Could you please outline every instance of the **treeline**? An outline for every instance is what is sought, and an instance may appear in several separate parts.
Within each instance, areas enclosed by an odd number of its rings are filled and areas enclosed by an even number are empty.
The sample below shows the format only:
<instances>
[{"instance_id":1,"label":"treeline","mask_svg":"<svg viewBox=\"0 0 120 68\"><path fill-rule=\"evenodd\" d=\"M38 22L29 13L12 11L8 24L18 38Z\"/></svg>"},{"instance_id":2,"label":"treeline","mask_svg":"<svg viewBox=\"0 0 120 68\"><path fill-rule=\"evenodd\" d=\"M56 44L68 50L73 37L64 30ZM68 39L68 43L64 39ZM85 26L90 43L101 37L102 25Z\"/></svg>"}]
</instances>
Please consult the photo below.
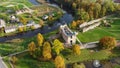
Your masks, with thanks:
<instances>
[{"instance_id":1,"label":"treeline","mask_svg":"<svg viewBox=\"0 0 120 68\"><path fill-rule=\"evenodd\" d=\"M120 9L120 5L115 4L113 1L114 0L57 0L55 1L60 3L58 4L61 4L62 7L66 6L71 9L68 11L72 11L74 15L76 20L81 20L83 21L81 22L88 21L98 18L102 17L106 15L112 14L113 13L119 9Z\"/></svg>"}]
</instances>

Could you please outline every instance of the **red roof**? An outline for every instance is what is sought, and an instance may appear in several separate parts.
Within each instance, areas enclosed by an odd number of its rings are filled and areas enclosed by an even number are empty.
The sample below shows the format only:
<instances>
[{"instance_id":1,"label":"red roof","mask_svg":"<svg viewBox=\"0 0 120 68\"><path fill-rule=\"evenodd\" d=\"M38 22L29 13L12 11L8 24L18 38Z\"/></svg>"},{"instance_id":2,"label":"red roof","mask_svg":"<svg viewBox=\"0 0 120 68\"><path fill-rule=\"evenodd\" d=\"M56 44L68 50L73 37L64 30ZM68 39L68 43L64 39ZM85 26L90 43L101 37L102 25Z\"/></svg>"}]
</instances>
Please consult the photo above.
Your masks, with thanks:
<instances>
[{"instance_id":1,"label":"red roof","mask_svg":"<svg viewBox=\"0 0 120 68\"><path fill-rule=\"evenodd\" d=\"M114 2L119 3L120 3L120 0L114 0Z\"/></svg>"}]
</instances>

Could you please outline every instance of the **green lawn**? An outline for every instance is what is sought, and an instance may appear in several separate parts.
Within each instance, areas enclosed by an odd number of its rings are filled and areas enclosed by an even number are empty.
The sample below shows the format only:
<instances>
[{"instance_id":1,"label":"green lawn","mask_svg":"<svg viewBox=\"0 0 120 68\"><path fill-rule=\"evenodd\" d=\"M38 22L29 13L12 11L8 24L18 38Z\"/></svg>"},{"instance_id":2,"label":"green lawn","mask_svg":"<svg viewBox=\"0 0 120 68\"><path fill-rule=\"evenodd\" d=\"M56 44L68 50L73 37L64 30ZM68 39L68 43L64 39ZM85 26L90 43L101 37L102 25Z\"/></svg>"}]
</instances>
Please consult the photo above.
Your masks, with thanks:
<instances>
[{"instance_id":1,"label":"green lawn","mask_svg":"<svg viewBox=\"0 0 120 68\"><path fill-rule=\"evenodd\" d=\"M19 46L15 44L12 44L8 43L10 44L6 43L1 43L0 46L0 54L1 56L5 56L15 52L18 52L24 50L23 47Z\"/></svg>"},{"instance_id":2,"label":"green lawn","mask_svg":"<svg viewBox=\"0 0 120 68\"><path fill-rule=\"evenodd\" d=\"M18 60L19 59L16 65L15 64L15 68L22 68L20 67L25 68L55 68L55 66L53 62L51 61L45 62L41 61L31 58L29 54L27 53L26 55L18 56Z\"/></svg>"},{"instance_id":3,"label":"green lawn","mask_svg":"<svg viewBox=\"0 0 120 68\"><path fill-rule=\"evenodd\" d=\"M0 3L1 1L2 5L6 5L13 4L13 5L18 3L22 3L30 7L32 6L32 3L29 2L29 0L0 0Z\"/></svg>"},{"instance_id":4,"label":"green lawn","mask_svg":"<svg viewBox=\"0 0 120 68\"><path fill-rule=\"evenodd\" d=\"M65 58L69 58L71 60L66 60L67 65L69 63L82 62L87 61L98 60L102 60L109 59L109 56L112 54L108 51L102 50L98 52L90 52L90 50L84 49L85 50L81 50L81 54L79 55L69 54L64 56L65 55L63 55Z\"/></svg>"},{"instance_id":5,"label":"green lawn","mask_svg":"<svg viewBox=\"0 0 120 68\"><path fill-rule=\"evenodd\" d=\"M113 26L111 27L98 27L92 30L88 31L84 33L79 33L78 38L83 42L88 42L97 41L101 38L105 36L110 36L114 37L119 40L120 40L120 20L115 20L114 23L110 24Z\"/></svg>"}]
</instances>

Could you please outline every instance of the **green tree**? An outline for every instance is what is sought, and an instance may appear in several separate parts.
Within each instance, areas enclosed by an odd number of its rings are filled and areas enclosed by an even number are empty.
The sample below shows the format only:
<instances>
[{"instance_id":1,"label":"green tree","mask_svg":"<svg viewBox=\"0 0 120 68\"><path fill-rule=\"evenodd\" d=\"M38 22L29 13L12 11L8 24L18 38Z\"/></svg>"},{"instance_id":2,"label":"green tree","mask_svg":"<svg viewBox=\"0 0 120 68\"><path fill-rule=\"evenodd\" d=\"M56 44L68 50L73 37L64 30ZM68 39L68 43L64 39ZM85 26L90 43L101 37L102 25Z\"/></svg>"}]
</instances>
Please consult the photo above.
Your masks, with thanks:
<instances>
[{"instance_id":1,"label":"green tree","mask_svg":"<svg viewBox=\"0 0 120 68\"><path fill-rule=\"evenodd\" d=\"M52 47L58 56L60 52L61 51L64 49L64 46L62 42L61 42L57 39L55 39L53 43L53 47Z\"/></svg>"},{"instance_id":2,"label":"green tree","mask_svg":"<svg viewBox=\"0 0 120 68\"><path fill-rule=\"evenodd\" d=\"M106 12L106 8L103 6L101 9L101 16L105 16Z\"/></svg>"},{"instance_id":3,"label":"green tree","mask_svg":"<svg viewBox=\"0 0 120 68\"><path fill-rule=\"evenodd\" d=\"M72 4L72 8L75 9L76 9L77 5L74 1Z\"/></svg>"}]
</instances>

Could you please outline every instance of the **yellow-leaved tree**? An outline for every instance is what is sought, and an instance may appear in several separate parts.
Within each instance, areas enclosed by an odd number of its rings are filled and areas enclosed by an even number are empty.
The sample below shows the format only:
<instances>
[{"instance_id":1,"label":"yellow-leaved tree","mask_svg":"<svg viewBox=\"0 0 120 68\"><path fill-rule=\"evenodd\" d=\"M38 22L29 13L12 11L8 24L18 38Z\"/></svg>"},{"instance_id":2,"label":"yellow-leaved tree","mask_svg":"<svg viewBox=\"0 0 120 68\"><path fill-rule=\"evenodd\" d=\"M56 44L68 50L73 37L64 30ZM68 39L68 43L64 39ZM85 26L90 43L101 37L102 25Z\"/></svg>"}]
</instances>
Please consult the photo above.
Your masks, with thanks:
<instances>
[{"instance_id":1,"label":"yellow-leaved tree","mask_svg":"<svg viewBox=\"0 0 120 68\"><path fill-rule=\"evenodd\" d=\"M14 65L18 60L16 56L12 56L11 59L11 61Z\"/></svg>"},{"instance_id":2,"label":"yellow-leaved tree","mask_svg":"<svg viewBox=\"0 0 120 68\"><path fill-rule=\"evenodd\" d=\"M53 43L53 47L52 47L58 56L60 52L61 51L64 49L64 46L62 42L61 42L57 39L55 39Z\"/></svg>"},{"instance_id":3,"label":"yellow-leaved tree","mask_svg":"<svg viewBox=\"0 0 120 68\"><path fill-rule=\"evenodd\" d=\"M18 30L19 32L23 32L24 30L24 28L23 27L19 27Z\"/></svg>"},{"instance_id":4,"label":"yellow-leaved tree","mask_svg":"<svg viewBox=\"0 0 120 68\"><path fill-rule=\"evenodd\" d=\"M99 46L104 49L109 50L113 50L111 49L115 48L117 43L115 38L107 36L102 38L101 38L99 42Z\"/></svg>"},{"instance_id":5,"label":"yellow-leaved tree","mask_svg":"<svg viewBox=\"0 0 120 68\"><path fill-rule=\"evenodd\" d=\"M43 54L44 59L48 60L52 58L51 51L51 46L49 42L44 42L42 54Z\"/></svg>"},{"instance_id":6,"label":"yellow-leaved tree","mask_svg":"<svg viewBox=\"0 0 120 68\"><path fill-rule=\"evenodd\" d=\"M37 37L37 41L39 46L43 46L42 45L44 41L44 38L42 34L40 33L38 33Z\"/></svg>"},{"instance_id":7,"label":"yellow-leaved tree","mask_svg":"<svg viewBox=\"0 0 120 68\"><path fill-rule=\"evenodd\" d=\"M35 53L36 47L36 46L34 42L30 42L32 43L28 44L28 49L30 53L30 55L33 55L34 51Z\"/></svg>"},{"instance_id":8,"label":"yellow-leaved tree","mask_svg":"<svg viewBox=\"0 0 120 68\"><path fill-rule=\"evenodd\" d=\"M73 21L71 24L71 26L74 30L77 26L77 22Z\"/></svg>"},{"instance_id":9,"label":"yellow-leaved tree","mask_svg":"<svg viewBox=\"0 0 120 68\"><path fill-rule=\"evenodd\" d=\"M76 44L74 45L73 45L72 49L74 54L76 55L80 55L81 51L80 53L80 46Z\"/></svg>"},{"instance_id":10,"label":"yellow-leaved tree","mask_svg":"<svg viewBox=\"0 0 120 68\"><path fill-rule=\"evenodd\" d=\"M64 58L60 57L62 56L57 56L55 59L55 64L56 68L65 68L65 65Z\"/></svg>"}]
</instances>

